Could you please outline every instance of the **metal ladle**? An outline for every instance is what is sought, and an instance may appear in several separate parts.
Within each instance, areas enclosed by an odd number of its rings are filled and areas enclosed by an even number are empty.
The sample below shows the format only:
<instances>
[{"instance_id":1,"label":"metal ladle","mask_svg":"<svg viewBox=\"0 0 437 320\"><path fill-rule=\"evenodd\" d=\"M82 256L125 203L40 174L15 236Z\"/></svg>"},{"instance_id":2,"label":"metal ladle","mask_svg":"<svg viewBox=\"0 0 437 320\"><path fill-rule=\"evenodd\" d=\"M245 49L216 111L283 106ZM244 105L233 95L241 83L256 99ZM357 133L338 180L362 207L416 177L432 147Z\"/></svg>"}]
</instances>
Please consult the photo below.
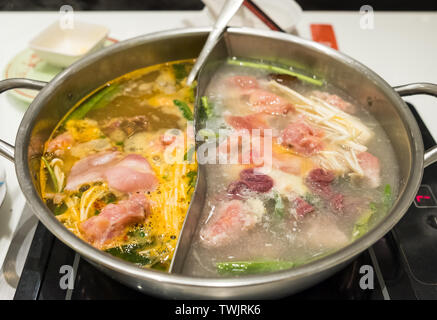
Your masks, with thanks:
<instances>
[{"instance_id":1,"label":"metal ladle","mask_svg":"<svg viewBox=\"0 0 437 320\"><path fill-rule=\"evenodd\" d=\"M211 60L215 61L219 57L221 58L226 57L226 53L223 49L222 43L219 44L228 23L238 10L245 0L227 0L202 49L187 79L187 85L191 85L194 80L199 75L198 80L196 99L196 105L200 104L199 97L206 87L211 77L214 73L212 68L207 68L206 66ZM198 169L196 187L191 199L191 203L185 218L184 224L180 233L179 238L172 261L169 272L174 273L182 273L186 257L190 249L193 236L195 233L200 215L204 205L206 189L206 183L204 170L204 166L198 165ZM195 131L196 133L200 122L195 119ZM205 66L200 75L199 73L200 69ZM196 119L198 114L195 111ZM211 53L215 49L213 54Z\"/></svg>"},{"instance_id":2,"label":"metal ladle","mask_svg":"<svg viewBox=\"0 0 437 320\"><path fill-rule=\"evenodd\" d=\"M201 51L187 79L187 85L190 86L196 77L199 71L203 65L210 53L213 49L217 43L224 31L228 23L242 5L245 0L227 0L224 5L215 24L213 26L212 30L209 35L206 41L204 46Z\"/></svg>"}]
</instances>

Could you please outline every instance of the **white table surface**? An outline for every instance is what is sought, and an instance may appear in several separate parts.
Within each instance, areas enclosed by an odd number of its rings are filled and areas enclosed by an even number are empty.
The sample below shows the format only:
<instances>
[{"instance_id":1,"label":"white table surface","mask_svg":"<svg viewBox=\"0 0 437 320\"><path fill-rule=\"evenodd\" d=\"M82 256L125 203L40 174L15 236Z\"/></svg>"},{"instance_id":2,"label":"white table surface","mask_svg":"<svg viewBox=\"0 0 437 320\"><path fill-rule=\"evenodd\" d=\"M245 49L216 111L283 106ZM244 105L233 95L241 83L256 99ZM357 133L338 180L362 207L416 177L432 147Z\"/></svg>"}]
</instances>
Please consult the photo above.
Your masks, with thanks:
<instances>
[{"instance_id":1,"label":"white table surface","mask_svg":"<svg viewBox=\"0 0 437 320\"><path fill-rule=\"evenodd\" d=\"M360 16L358 12L324 12L306 11L297 28L299 35L306 38L310 38L309 23L327 23L333 25L340 50L368 66L393 86L414 82L437 82L437 13L431 12L398 13L386 12L375 12L374 30L360 30ZM175 28L210 25L211 21L203 11L179 11L131 12L127 11L95 12L75 12L76 19L109 26L111 37L121 40L147 33ZM41 30L58 18L58 12L0 12L0 70L4 70L8 62L19 52L25 48L30 40ZM29 210L17 182L13 164L0 157L0 165L6 168L8 190L5 202L0 208L0 268L10 247L15 247L15 243L11 246L12 239L23 239L15 234L17 227L29 219ZM7 94L1 94L0 99L0 138L13 144L20 121L26 109L26 105ZM430 97L417 96L406 99L419 107L418 111L434 137L437 141L437 100ZM13 298L13 291L1 290L5 284L0 273L0 298Z\"/></svg>"}]
</instances>

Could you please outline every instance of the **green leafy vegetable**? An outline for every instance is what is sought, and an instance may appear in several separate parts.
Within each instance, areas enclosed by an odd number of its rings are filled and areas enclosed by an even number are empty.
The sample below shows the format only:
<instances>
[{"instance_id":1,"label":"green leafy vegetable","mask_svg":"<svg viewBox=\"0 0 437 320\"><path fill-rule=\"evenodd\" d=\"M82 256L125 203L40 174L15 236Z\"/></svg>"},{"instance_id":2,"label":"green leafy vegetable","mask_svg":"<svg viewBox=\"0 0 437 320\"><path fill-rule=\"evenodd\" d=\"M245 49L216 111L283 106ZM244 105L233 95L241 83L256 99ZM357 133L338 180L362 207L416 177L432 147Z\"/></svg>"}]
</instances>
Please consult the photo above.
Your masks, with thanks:
<instances>
[{"instance_id":1,"label":"green leafy vegetable","mask_svg":"<svg viewBox=\"0 0 437 320\"><path fill-rule=\"evenodd\" d=\"M195 150L195 146L191 146L188 150L184 155L184 161L188 161L188 162L192 163L193 159L193 157Z\"/></svg>"},{"instance_id":2,"label":"green leafy vegetable","mask_svg":"<svg viewBox=\"0 0 437 320\"><path fill-rule=\"evenodd\" d=\"M191 85L189 89L189 92L187 98L188 102L193 103L195 102L195 93L197 85L197 81L195 79Z\"/></svg>"},{"instance_id":3,"label":"green leafy vegetable","mask_svg":"<svg viewBox=\"0 0 437 320\"><path fill-rule=\"evenodd\" d=\"M144 248L144 245L140 244L127 244L129 245L125 245L118 247L116 247L105 250L107 252L116 257L120 258L129 262L141 265L148 265L152 263L152 259L146 256L144 256L138 253L138 251Z\"/></svg>"},{"instance_id":4,"label":"green leafy vegetable","mask_svg":"<svg viewBox=\"0 0 437 320\"><path fill-rule=\"evenodd\" d=\"M311 205L318 208L322 206L322 200L317 196L309 192L306 192L304 196L304 200Z\"/></svg>"},{"instance_id":5,"label":"green leafy vegetable","mask_svg":"<svg viewBox=\"0 0 437 320\"><path fill-rule=\"evenodd\" d=\"M48 172L54 188L55 192L60 192L58 182L55 174L52 168L47 160L43 155L41 158Z\"/></svg>"},{"instance_id":6,"label":"green leafy vegetable","mask_svg":"<svg viewBox=\"0 0 437 320\"><path fill-rule=\"evenodd\" d=\"M256 68L259 69L263 69L277 73L290 75L296 77L301 80L318 86L321 86L325 83L321 80L309 76L294 72L287 68L269 64L248 61L236 59L228 59L227 62L228 64L246 67Z\"/></svg>"},{"instance_id":7,"label":"green leafy vegetable","mask_svg":"<svg viewBox=\"0 0 437 320\"><path fill-rule=\"evenodd\" d=\"M189 178L188 187L189 185L189 190L192 190L190 189L194 188L196 182L197 172L198 171L190 171L185 175Z\"/></svg>"},{"instance_id":8,"label":"green leafy vegetable","mask_svg":"<svg viewBox=\"0 0 437 320\"><path fill-rule=\"evenodd\" d=\"M56 216L59 215L60 215L66 212L68 208L68 206L64 203L63 203L60 205L55 207L53 211Z\"/></svg>"},{"instance_id":9,"label":"green leafy vegetable","mask_svg":"<svg viewBox=\"0 0 437 320\"><path fill-rule=\"evenodd\" d=\"M371 226L372 218L378 213L383 216L387 214L390 209L392 205L392 192L391 187L388 183L384 188L381 201L380 203L371 202L369 206L369 209L362 214L355 224L353 228L352 234L353 240L357 239L369 231Z\"/></svg>"},{"instance_id":10,"label":"green leafy vegetable","mask_svg":"<svg viewBox=\"0 0 437 320\"><path fill-rule=\"evenodd\" d=\"M360 217L355 224L352 233L353 239L356 239L360 237L369 231L369 224L370 220L377 210L375 204L371 202L370 208L363 214Z\"/></svg>"},{"instance_id":11,"label":"green leafy vegetable","mask_svg":"<svg viewBox=\"0 0 437 320\"><path fill-rule=\"evenodd\" d=\"M385 208L387 211L389 210L391 206L393 201L392 197L392 193L391 186L388 184L387 184L384 189L383 198L383 204Z\"/></svg>"},{"instance_id":12,"label":"green leafy vegetable","mask_svg":"<svg viewBox=\"0 0 437 320\"><path fill-rule=\"evenodd\" d=\"M117 84L112 84L104 87L99 91L91 96L86 100L67 117L66 121L74 119L82 119L92 110L98 109L104 107L107 103L111 101L116 94L120 91L120 86Z\"/></svg>"},{"instance_id":13,"label":"green leafy vegetable","mask_svg":"<svg viewBox=\"0 0 437 320\"><path fill-rule=\"evenodd\" d=\"M154 240L150 238L147 238L147 233L143 227L139 227L135 229L128 232L129 241L130 240L132 240L136 242L144 245L148 245L152 244Z\"/></svg>"},{"instance_id":14,"label":"green leafy vegetable","mask_svg":"<svg viewBox=\"0 0 437 320\"><path fill-rule=\"evenodd\" d=\"M284 204L282 198L278 192L275 192L274 195L274 199L275 203L274 208L274 214L277 216L282 218L284 215Z\"/></svg>"},{"instance_id":15,"label":"green leafy vegetable","mask_svg":"<svg viewBox=\"0 0 437 320\"><path fill-rule=\"evenodd\" d=\"M182 114L184 118L188 120L189 121L193 121L194 119L193 114L191 110L187 104L185 102L178 100L174 99L176 100L173 100L174 104L178 107Z\"/></svg>"},{"instance_id":16,"label":"green leafy vegetable","mask_svg":"<svg viewBox=\"0 0 437 320\"><path fill-rule=\"evenodd\" d=\"M217 133L210 129L205 128L198 130L198 136L208 139L215 139L219 138L219 133Z\"/></svg>"},{"instance_id":17,"label":"green leafy vegetable","mask_svg":"<svg viewBox=\"0 0 437 320\"><path fill-rule=\"evenodd\" d=\"M216 263L216 267L218 272L222 274L235 274L233 275L242 274L250 274L263 273L277 271L291 268L296 266L295 262L283 261L236 261L232 262L222 262Z\"/></svg>"},{"instance_id":18,"label":"green leafy vegetable","mask_svg":"<svg viewBox=\"0 0 437 320\"><path fill-rule=\"evenodd\" d=\"M154 238L147 237L147 235L142 228L138 228L128 233L129 240L135 242L124 245L107 249L108 250L104 250L114 256L133 263L143 266L152 264L156 262L155 260L147 256L140 253L142 251L154 244Z\"/></svg>"},{"instance_id":19,"label":"green leafy vegetable","mask_svg":"<svg viewBox=\"0 0 437 320\"><path fill-rule=\"evenodd\" d=\"M202 96L201 99L201 113L200 115L202 119L210 119L212 118L214 114L212 106L209 102L207 97L206 96Z\"/></svg>"},{"instance_id":20,"label":"green leafy vegetable","mask_svg":"<svg viewBox=\"0 0 437 320\"><path fill-rule=\"evenodd\" d=\"M188 76L188 69L186 68L187 64L185 63L178 63L172 65L176 81L180 82L181 81Z\"/></svg>"}]
</instances>

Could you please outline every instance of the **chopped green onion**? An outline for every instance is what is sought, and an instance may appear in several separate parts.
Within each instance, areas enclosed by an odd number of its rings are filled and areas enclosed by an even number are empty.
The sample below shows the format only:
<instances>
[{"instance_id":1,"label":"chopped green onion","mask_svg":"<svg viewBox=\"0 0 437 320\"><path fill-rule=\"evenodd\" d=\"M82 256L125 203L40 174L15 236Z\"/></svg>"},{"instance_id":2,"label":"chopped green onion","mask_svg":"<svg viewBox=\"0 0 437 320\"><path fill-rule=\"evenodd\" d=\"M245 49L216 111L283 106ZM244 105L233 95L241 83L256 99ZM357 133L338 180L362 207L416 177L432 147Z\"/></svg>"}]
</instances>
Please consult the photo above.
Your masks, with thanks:
<instances>
[{"instance_id":1,"label":"chopped green onion","mask_svg":"<svg viewBox=\"0 0 437 320\"><path fill-rule=\"evenodd\" d=\"M190 171L185 175L189 178L188 187L189 185L189 190L192 190L190 189L194 188L196 182L197 172L198 171Z\"/></svg>"},{"instance_id":2,"label":"chopped green onion","mask_svg":"<svg viewBox=\"0 0 437 320\"><path fill-rule=\"evenodd\" d=\"M121 246L110 248L105 251L116 257L120 258L129 262L143 266L146 265L150 265L153 261L149 257L141 255L139 251L145 249L145 244L129 244Z\"/></svg>"},{"instance_id":3,"label":"chopped green onion","mask_svg":"<svg viewBox=\"0 0 437 320\"><path fill-rule=\"evenodd\" d=\"M392 192L391 187L388 183L384 188L382 198L380 203L371 202L368 210L364 212L356 222L353 228L352 234L353 240L357 239L369 231L371 225L371 221L374 215L378 212L382 216L387 214L391 207L393 199L392 198Z\"/></svg>"},{"instance_id":4,"label":"chopped green onion","mask_svg":"<svg viewBox=\"0 0 437 320\"><path fill-rule=\"evenodd\" d=\"M64 203L63 202L60 206L56 206L54 210L55 217L56 216L60 215L66 212L68 208L68 206Z\"/></svg>"},{"instance_id":5,"label":"chopped green onion","mask_svg":"<svg viewBox=\"0 0 437 320\"><path fill-rule=\"evenodd\" d=\"M214 138L214 139L219 138L219 133L214 132L213 130L205 128L198 130L198 136L200 137L209 139Z\"/></svg>"},{"instance_id":6,"label":"chopped green onion","mask_svg":"<svg viewBox=\"0 0 437 320\"><path fill-rule=\"evenodd\" d=\"M392 192L390 184L387 184L384 189L383 199L383 203L385 207L387 210L388 212L388 208L389 210L391 206L393 201L392 196Z\"/></svg>"},{"instance_id":7,"label":"chopped green onion","mask_svg":"<svg viewBox=\"0 0 437 320\"><path fill-rule=\"evenodd\" d=\"M218 272L222 274L250 274L263 273L277 271L291 268L296 266L295 262L283 261L236 261L234 262L222 262L216 263L216 267Z\"/></svg>"},{"instance_id":8,"label":"chopped green onion","mask_svg":"<svg viewBox=\"0 0 437 320\"><path fill-rule=\"evenodd\" d=\"M275 215L279 217L283 217L284 215L284 204L282 200L282 198L278 192L275 192L274 195L275 204L274 207L274 211Z\"/></svg>"},{"instance_id":9,"label":"chopped green onion","mask_svg":"<svg viewBox=\"0 0 437 320\"><path fill-rule=\"evenodd\" d=\"M195 150L195 146L191 146L185 154L184 157L184 161L188 161L188 162L192 163L193 159L193 157Z\"/></svg>"},{"instance_id":10,"label":"chopped green onion","mask_svg":"<svg viewBox=\"0 0 437 320\"><path fill-rule=\"evenodd\" d=\"M273 65L269 64L255 62L247 61L236 59L229 58L227 61L228 64L240 66L268 70L277 73L290 75L296 77L301 80L321 87L324 83L322 80L316 79L312 77L295 72L292 71L286 68Z\"/></svg>"},{"instance_id":11,"label":"chopped green onion","mask_svg":"<svg viewBox=\"0 0 437 320\"><path fill-rule=\"evenodd\" d=\"M60 192L58 182L55 174L49 163L45 157L43 155L41 158L45 166L46 167L52 182L55 192Z\"/></svg>"},{"instance_id":12,"label":"chopped green onion","mask_svg":"<svg viewBox=\"0 0 437 320\"><path fill-rule=\"evenodd\" d=\"M173 100L174 104L178 107L182 114L185 119L189 121L193 121L194 119L193 114L191 110L187 104L185 102L178 100L174 99L176 100Z\"/></svg>"},{"instance_id":13,"label":"chopped green onion","mask_svg":"<svg viewBox=\"0 0 437 320\"><path fill-rule=\"evenodd\" d=\"M88 98L77 108L68 116L66 120L77 119L83 119L91 110L98 109L104 107L119 91L121 87L117 84L112 84L104 87L99 91Z\"/></svg>"},{"instance_id":14,"label":"chopped green onion","mask_svg":"<svg viewBox=\"0 0 437 320\"><path fill-rule=\"evenodd\" d=\"M214 114L213 113L212 106L209 102L207 97L206 96L202 96L204 97L201 97L201 104L203 113L207 120L208 119L212 118Z\"/></svg>"},{"instance_id":15,"label":"chopped green onion","mask_svg":"<svg viewBox=\"0 0 437 320\"><path fill-rule=\"evenodd\" d=\"M375 203L371 203L369 209L363 214L360 217L356 222L353 228L352 235L352 236L354 240L360 237L369 231L369 224L370 220L377 210Z\"/></svg>"},{"instance_id":16,"label":"chopped green onion","mask_svg":"<svg viewBox=\"0 0 437 320\"><path fill-rule=\"evenodd\" d=\"M186 77L188 76L188 72L186 68L186 63L178 63L172 65L176 81L180 82L181 81Z\"/></svg>"}]
</instances>

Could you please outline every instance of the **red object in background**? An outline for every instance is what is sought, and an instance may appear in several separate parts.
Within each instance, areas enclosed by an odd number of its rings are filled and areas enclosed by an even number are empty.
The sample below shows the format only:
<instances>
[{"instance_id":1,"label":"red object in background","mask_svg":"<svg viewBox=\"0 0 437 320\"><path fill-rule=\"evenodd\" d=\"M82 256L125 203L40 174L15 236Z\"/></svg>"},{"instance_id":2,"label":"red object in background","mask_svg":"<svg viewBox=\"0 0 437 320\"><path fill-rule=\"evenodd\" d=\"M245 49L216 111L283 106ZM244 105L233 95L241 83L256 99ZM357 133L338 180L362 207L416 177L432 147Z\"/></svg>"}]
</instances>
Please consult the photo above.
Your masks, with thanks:
<instances>
[{"instance_id":1,"label":"red object in background","mask_svg":"<svg viewBox=\"0 0 437 320\"><path fill-rule=\"evenodd\" d=\"M334 31L332 25L326 24L311 24L310 26L312 37L313 40L317 42L328 46L334 49L338 50L338 47Z\"/></svg>"},{"instance_id":2,"label":"red object in background","mask_svg":"<svg viewBox=\"0 0 437 320\"><path fill-rule=\"evenodd\" d=\"M430 200L431 198L430 196L418 195L416 196L416 200L419 204L422 200L422 199L426 200Z\"/></svg>"}]
</instances>

